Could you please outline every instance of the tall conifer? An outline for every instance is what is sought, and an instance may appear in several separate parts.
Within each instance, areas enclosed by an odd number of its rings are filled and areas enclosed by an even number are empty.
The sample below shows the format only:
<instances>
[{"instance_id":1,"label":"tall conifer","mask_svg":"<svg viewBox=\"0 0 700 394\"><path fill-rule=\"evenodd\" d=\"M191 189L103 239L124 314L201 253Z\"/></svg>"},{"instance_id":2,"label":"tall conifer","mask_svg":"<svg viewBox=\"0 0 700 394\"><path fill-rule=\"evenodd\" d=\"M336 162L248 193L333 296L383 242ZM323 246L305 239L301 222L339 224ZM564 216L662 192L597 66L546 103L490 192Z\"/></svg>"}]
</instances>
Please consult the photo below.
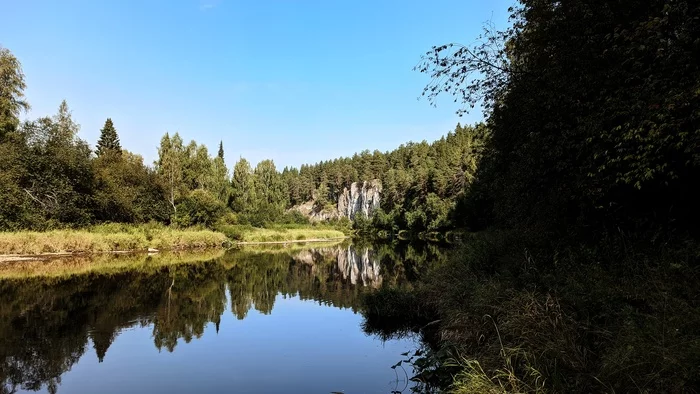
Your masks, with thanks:
<instances>
[{"instance_id":1,"label":"tall conifer","mask_svg":"<svg viewBox=\"0 0 700 394\"><path fill-rule=\"evenodd\" d=\"M97 144L96 154L100 156L109 151L121 153L121 147L118 135L116 130L111 119L112 118L107 118L103 128L101 130L101 134Z\"/></svg>"}]
</instances>

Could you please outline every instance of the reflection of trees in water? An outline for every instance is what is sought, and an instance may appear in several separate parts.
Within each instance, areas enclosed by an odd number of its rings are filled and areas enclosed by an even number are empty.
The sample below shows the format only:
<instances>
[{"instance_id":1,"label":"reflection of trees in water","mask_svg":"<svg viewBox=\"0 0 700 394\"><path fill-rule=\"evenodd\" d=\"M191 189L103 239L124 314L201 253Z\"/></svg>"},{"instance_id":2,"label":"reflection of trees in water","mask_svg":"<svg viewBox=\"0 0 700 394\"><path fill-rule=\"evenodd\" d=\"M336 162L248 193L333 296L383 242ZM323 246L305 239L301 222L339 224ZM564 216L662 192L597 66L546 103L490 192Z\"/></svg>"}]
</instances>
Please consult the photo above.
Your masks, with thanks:
<instances>
[{"instance_id":1,"label":"reflection of trees in water","mask_svg":"<svg viewBox=\"0 0 700 394\"><path fill-rule=\"evenodd\" d=\"M155 347L173 352L180 338L186 342L202 336L207 325L212 322L217 328L228 301L232 312L238 319L244 319L252 307L264 315L272 312L276 295L297 296L304 300L315 300L321 304L358 310L360 293L365 286L377 287L383 283L399 284L405 282L406 268L399 261L407 256L405 251L399 253L355 247L337 247L290 253L231 252L218 259L206 262L174 265L107 275L85 274L56 279L38 277L16 280L0 280L0 378L0 393L12 392L19 388L38 391L45 384L53 393L60 383L60 378L87 351L90 341L99 360L103 360L111 344L125 327L152 326Z\"/></svg>"},{"instance_id":2,"label":"reflection of trees in water","mask_svg":"<svg viewBox=\"0 0 700 394\"><path fill-rule=\"evenodd\" d=\"M203 335L206 325L211 322L215 324L218 330L221 316L225 308L226 298L225 285L220 279L222 272L221 266L211 262L208 263L191 265L187 269L170 272L171 281L156 310L153 320L153 333L155 344L158 349L165 348L172 353L180 338L188 343L194 338L199 338Z\"/></svg>"},{"instance_id":3,"label":"reflection of trees in water","mask_svg":"<svg viewBox=\"0 0 700 394\"><path fill-rule=\"evenodd\" d=\"M0 281L0 360L0 375L5 391L12 392L18 387L30 390L39 390L44 383L54 393L62 375L84 354L89 338L93 339L98 356L102 358L122 321L109 316L124 316L125 311L141 307L149 300L142 300L140 305L133 304L132 283L127 277L120 281L124 286L120 287L116 281L93 280L89 275L51 283L47 283L41 279L17 281Z\"/></svg>"}]
</instances>

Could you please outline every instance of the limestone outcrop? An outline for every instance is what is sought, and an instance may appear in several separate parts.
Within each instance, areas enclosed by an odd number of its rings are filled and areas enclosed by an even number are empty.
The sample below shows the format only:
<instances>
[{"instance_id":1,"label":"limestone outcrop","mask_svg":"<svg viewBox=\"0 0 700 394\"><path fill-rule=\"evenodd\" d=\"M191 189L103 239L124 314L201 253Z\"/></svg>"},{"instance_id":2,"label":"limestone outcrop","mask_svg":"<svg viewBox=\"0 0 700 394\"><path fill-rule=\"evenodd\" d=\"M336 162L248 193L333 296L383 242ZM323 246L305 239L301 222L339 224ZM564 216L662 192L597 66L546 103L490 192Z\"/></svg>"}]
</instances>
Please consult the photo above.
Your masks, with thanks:
<instances>
[{"instance_id":1,"label":"limestone outcrop","mask_svg":"<svg viewBox=\"0 0 700 394\"><path fill-rule=\"evenodd\" d=\"M380 207L382 187L381 182L376 179L372 181L355 182L350 185L350 188L345 188L338 198L335 209L318 209L315 205L314 201L309 201L303 204L296 206L290 209L298 211L307 216L312 220L323 221L345 217L353 221L359 213L369 218Z\"/></svg>"},{"instance_id":2,"label":"limestone outcrop","mask_svg":"<svg viewBox=\"0 0 700 394\"><path fill-rule=\"evenodd\" d=\"M357 214L361 214L366 217L370 217L374 211L380 207L380 195L382 190L382 186L380 180L374 180L370 182L365 181L361 185L357 182L352 183L350 188L345 188L343 193L338 200L337 209L339 214L353 220Z\"/></svg>"}]
</instances>

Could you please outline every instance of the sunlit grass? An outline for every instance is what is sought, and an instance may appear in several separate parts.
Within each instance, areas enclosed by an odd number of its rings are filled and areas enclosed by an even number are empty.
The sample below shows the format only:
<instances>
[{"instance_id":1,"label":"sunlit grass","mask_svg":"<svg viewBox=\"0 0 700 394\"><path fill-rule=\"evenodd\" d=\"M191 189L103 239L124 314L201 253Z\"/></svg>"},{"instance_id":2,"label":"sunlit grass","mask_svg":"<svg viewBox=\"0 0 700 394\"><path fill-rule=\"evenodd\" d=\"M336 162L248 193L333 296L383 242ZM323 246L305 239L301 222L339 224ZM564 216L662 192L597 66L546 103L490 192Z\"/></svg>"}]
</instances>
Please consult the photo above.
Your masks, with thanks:
<instances>
[{"instance_id":1,"label":"sunlit grass","mask_svg":"<svg viewBox=\"0 0 700 394\"><path fill-rule=\"evenodd\" d=\"M0 233L0 254L30 254L53 253L96 252L121 251L143 251L149 248L162 249L176 249L218 247L222 246L227 240L225 234L203 229L177 229L157 224L136 225L116 224L104 224L77 230L55 230L44 232L37 232L25 231Z\"/></svg>"}]
</instances>

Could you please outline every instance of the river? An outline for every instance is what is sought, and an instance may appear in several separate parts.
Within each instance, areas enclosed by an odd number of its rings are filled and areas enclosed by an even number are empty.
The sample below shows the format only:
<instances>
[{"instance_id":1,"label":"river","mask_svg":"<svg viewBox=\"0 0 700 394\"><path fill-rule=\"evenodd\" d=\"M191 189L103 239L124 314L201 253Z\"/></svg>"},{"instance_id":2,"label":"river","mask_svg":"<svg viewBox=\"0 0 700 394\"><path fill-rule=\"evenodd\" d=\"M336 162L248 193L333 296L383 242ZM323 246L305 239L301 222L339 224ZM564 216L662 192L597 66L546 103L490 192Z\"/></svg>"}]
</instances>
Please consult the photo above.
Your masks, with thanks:
<instances>
[{"instance_id":1,"label":"river","mask_svg":"<svg viewBox=\"0 0 700 394\"><path fill-rule=\"evenodd\" d=\"M416 338L384 339L363 332L360 295L384 284L400 285L410 280L412 266L394 267L381 262L381 254L372 248L348 245L331 245L311 248L248 249L241 251L101 257L29 263L21 262L0 267L0 392L5 393L316 393L372 393L411 392L403 370L390 368L406 352L416 348Z\"/></svg>"}]
</instances>

